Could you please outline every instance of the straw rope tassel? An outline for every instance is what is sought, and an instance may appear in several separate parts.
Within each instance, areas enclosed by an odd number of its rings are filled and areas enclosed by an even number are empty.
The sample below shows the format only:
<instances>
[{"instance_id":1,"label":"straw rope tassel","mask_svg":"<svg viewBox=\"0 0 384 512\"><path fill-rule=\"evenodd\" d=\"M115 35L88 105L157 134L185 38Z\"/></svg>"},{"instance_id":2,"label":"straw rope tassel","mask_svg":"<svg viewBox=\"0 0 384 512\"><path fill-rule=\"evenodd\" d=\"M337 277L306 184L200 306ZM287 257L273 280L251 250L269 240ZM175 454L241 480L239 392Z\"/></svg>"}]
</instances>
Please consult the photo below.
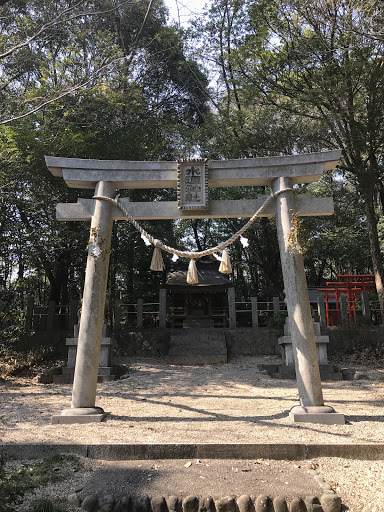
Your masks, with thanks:
<instances>
[{"instance_id":1,"label":"straw rope tassel","mask_svg":"<svg viewBox=\"0 0 384 512\"><path fill-rule=\"evenodd\" d=\"M164 265L162 256L160 248L156 247L155 247L151 263L150 269L153 271L163 271L164 267Z\"/></svg>"},{"instance_id":2,"label":"straw rope tassel","mask_svg":"<svg viewBox=\"0 0 384 512\"><path fill-rule=\"evenodd\" d=\"M229 253L227 249L224 249L222 255L222 260L218 271L224 274L228 274L232 273L232 269L230 260L229 255Z\"/></svg>"},{"instance_id":3,"label":"straw rope tassel","mask_svg":"<svg viewBox=\"0 0 384 512\"><path fill-rule=\"evenodd\" d=\"M288 187L278 191L267 198L262 205L248 221L243 227L227 240L219 245L203 251L197 252L181 251L168 246L153 237L143 229L124 207L119 201L118 196L114 199L108 197L95 195L92 199L98 199L110 202L119 208L127 219L146 239L155 246L155 250L153 256L150 269L154 271L162 271L164 267L161 251L162 250L177 256L191 258L186 281L190 284L198 284L198 278L195 258L200 258L215 253L220 250L223 250L222 260L219 271L227 274L232 272L229 255L225 248L231 244L240 237L252 224L258 216L260 216L268 204L280 194L294 190L292 187Z\"/></svg>"},{"instance_id":4,"label":"straw rope tassel","mask_svg":"<svg viewBox=\"0 0 384 512\"><path fill-rule=\"evenodd\" d=\"M190 284L198 284L198 277L196 263L195 259L191 259L189 264L187 276L187 283Z\"/></svg>"}]
</instances>

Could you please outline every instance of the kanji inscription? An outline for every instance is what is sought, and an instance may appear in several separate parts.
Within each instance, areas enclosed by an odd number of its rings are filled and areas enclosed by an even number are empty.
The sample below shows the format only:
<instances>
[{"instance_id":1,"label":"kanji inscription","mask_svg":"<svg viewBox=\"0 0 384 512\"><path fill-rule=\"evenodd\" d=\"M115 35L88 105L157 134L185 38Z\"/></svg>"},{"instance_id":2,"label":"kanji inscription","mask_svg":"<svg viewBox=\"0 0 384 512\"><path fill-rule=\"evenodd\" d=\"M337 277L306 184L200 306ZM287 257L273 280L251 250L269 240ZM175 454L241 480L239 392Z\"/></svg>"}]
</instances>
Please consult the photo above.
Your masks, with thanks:
<instances>
[{"instance_id":1,"label":"kanji inscription","mask_svg":"<svg viewBox=\"0 0 384 512\"><path fill-rule=\"evenodd\" d=\"M208 185L207 160L190 160L178 162L178 209L208 209Z\"/></svg>"}]
</instances>

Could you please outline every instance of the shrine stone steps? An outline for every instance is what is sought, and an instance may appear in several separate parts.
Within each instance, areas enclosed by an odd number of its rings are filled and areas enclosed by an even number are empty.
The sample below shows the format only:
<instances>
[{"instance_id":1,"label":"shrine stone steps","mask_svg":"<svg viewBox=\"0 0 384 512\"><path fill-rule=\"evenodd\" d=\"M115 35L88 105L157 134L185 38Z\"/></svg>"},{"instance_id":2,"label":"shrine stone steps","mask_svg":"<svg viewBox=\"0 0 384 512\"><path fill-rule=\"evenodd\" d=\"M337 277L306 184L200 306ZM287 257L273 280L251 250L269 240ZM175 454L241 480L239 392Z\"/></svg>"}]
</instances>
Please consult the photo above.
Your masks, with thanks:
<instances>
[{"instance_id":1,"label":"shrine stone steps","mask_svg":"<svg viewBox=\"0 0 384 512\"><path fill-rule=\"evenodd\" d=\"M216 364L226 364L228 359L225 334L216 332L212 329L199 329L197 328L183 333L171 335L168 357L168 363L176 365L193 365Z\"/></svg>"}]
</instances>

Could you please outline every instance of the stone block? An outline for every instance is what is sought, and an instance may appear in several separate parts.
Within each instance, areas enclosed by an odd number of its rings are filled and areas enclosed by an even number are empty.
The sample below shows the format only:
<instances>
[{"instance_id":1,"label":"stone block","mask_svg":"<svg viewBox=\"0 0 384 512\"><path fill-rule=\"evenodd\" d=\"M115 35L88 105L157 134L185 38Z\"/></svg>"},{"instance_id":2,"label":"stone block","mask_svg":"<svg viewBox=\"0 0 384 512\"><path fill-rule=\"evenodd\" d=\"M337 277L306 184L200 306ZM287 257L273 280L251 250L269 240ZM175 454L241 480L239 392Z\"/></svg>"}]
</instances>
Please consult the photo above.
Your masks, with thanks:
<instances>
[{"instance_id":1,"label":"stone block","mask_svg":"<svg viewBox=\"0 0 384 512\"><path fill-rule=\"evenodd\" d=\"M212 330L206 331L194 331L189 334L172 335L171 337L168 358L168 364L189 365L218 364L225 364L227 361L227 349L225 335L222 333L216 333Z\"/></svg>"},{"instance_id":2,"label":"stone block","mask_svg":"<svg viewBox=\"0 0 384 512\"><path fill-rule=\"evenodd\" d=\"M255 511L258 512L274 512L274 509L272 500L267 496L263 495L260 495L256 498L255 503Z\"/></svg>"},{"instance_id":3,"label":"stone block","mask_svg":"<svg viewBox=\"0 0 384 512\"><path fill-rule=\"evenodd\" d=\"M114 497L110 494L106 494L99 498L98 511L99 512L113 512L113 508L115 503L115 501Z\"/></svg>"},{"instance_id":4,"label":"stone block","mask_svg":"<svg viewBox=\"0 0 384 512\"><path fill-rule=\"evenodd\" d=\"M132 508L132 512L149 512L150 508L150 502L149 497L145 496L134 500Z\"/></svg>"},{"instance_id":5,"label":"stone block","mask_svg":"<svg viewBox=\"0 0 384 512\"><path fill-rule=\"evenodd\" d=\"M255 509L254 504L249 495L241 495L237 500L237 504L239 512L255 512Z\"/></svg>"},{"instance_id":6,"label":"stone block","mask_svg":"<svg viewBox=\"0 0 384 512\"><path fill-rule=\"evenodd\" d=\"M63 367L62 370L62 376L67 377L71 377L73 380L74 374L74 367Z\"/></svg>"},{"instance_id":7,"label":"stone block","mask_svg":"<svg viewBox=\"0 0 384 512\"><path fill-rule=\"evenodd\" d=\"M99 366L103 367L112 366L112 349L114 344L114 340L109 337L103 337L101 341L100 356L99 362ZM66 344L68 348L68 356L67 367L71 368L75 368L78 341L78 338L66 338Z\"/></svg>"},{"instance_id":8,"label":"stone block","mask_svg":"<svg viewBox=\"0 0 384 512\"><path fill-rule=\"evenodd\" d=\"M82 502L81 506L82 510L86 511L87 512L95 512L98 506L98 497L94 495L88 495L90 496L86 496Z\"/></svg>"},{"instance_id":9,"label":"stone block","mask_svg":"<svg viewBox=\"0 0 384 512\"><path fill-rule=\"evenodd\" d=\"M54 375L53 378L53 383L56 384L72 384L73 382L73 377L69 376L59 375Z\"/></svg>"},{"instance_id":10,"label":"stone block","mask_svg":"<svg viewBox=\"0 0 384 512\"><path fill-rule=\"evenodd\" d=\"M45 384L49 384L53 383L53 375L51 374L41 374L36 379L38 383Z\"/></svg>"},{"instance_id":11,"label":"stone block","mask_svg":"<svg viewBox=\"0 0 384 512\"><path fill-rule=\"evenodd\" d=\"M273 500L274 512L289 512L287 504L285 498L281 496L278 496Z\"/></svg>"},{"instance_id":12,"label":"stone block","mask_svg":"<svg viewBox=\"0 0 384 512\"><path fill-rule=\"evenodd\" d=\"M213 497L204 497L206 498L202 498L199 502L199 512L216 512L216 509L214 501L212 498Z\"/></svg>"},{"instance_id":13,"label":"stone block","mask_svg":"<svg viewBox=\"0 0 384 512\"><path fill-rule=\"evenodd\" d=\"M168 512L168 507L165 498L162 496L155 496L157 497L152 497L151 502L151 506L152 512Z\"/></svg>"},{"instance_id":14,"label":"stone block","mask_svg":"<svg viewBox=\"0 0 384 512\"><path fill-rule=\"evenodd\" d=\"M81 501L79 496L76 492L71 494L70 494L67 499L68 503L73 506L78 507L80 507L81 503Z\"/></svg>"},{"instance_id":15,"label":"stone block","mask_svg":"<svg viewBox=\"0 0 384 512\"><path fill-rule=\"evenodd\" d=\"M290 417L294 423L311 423L329 425L337 424L340 425L345 425L345 419L344 414L338 413L309 413L305 414L295 413L291 411L289 414Z\"/></svg>"},{"instance_id":16,"label":"stone block","mask_svg":"<svg viewBox=\"0 0 384 512\"><path fill-rule=\"evenodd\" d=\"M199 505L199 501L197 497L195 496L187 496L182 502L182 506L183 512L198 512Z\"/></svg>"},{"instance_id":17,"label":"stone block","mask_svg":"<svg viewBox=\"0 0 384 512\"><path fill-rule=\"evenodd\" d=\"M333 493L326 493L321 496L320 501L322 507L324 512L340 512L341 510L342 502L341 498L337 495Z\"/></svg>"},{"instance_id":18,"label":"stone block","mask_svg":"<svg viewBox=\"0 0 384 512\"><path fill-rule=\"evenodd\" d=\"M304 502L301 498L297 497L296 497L291 501L290 506L290 512L307 512L307 508Z\"/></svg>"},{"instance_id":19,"label":"stone block","mask_svg":"<svg viewBox=\"0 0 384 512\"><path fill-rule=\"evenodd\" d=\"M78 415L56 415L52 416L51 420L51 424L74 424L97 423L103 421L104 419L109 413L101 413L103 414L82 415L84 416Z\"/></svg>"},{"instance_id":20,"label":"stone block","mask_svg":"<svg viewBox=\"0 0 384 512\"><path fill-rule=\"evenodd\" d=\"M166 499L169 512L181 512L182 508L182 502L178 496L172 495L167 500Z\"/></svg>"},{"instance_id":21,"label":"stone block","mask_svg":"<svg viewBox=\"0 0 384 512\"><path fill-rule=\"evenodd\" d=\"M215 502L217 512L236 512L237 508L236 502L234 498L229 496L220 499Z\"/></svg>"},{"instance_id":22,"label":"stone block","mask_svg":"<svg viewBox=\"0 0 384 512\"><path fill-rule=\"evenodd\" d=\"M130 512L131 508L131 497L127 495L121 498L117 501L115 505L114 512Z\"/></svg>"}]
</instances>

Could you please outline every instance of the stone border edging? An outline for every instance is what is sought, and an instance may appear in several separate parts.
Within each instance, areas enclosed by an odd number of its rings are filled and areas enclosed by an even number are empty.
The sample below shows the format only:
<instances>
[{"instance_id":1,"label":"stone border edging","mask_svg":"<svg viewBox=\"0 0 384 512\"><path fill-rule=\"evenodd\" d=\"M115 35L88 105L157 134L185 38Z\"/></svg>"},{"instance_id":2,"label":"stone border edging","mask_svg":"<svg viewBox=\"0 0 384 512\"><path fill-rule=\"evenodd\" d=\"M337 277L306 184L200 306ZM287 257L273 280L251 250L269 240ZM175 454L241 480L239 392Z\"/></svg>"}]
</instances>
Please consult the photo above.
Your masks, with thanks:
<instances>
[{"instance_id":1,"label":"stone border edging","mask_svg":"<svg viewBox=\"0 0 384 512\"><path fill-rule=\"evenodd\" d=\"M6 443L1 445L1 453L5 458L22 459L36 458L55 453L74 453L89 458L101 460L139 460L172 459L247 459L260 458L278 460L304 460L319 457L337 457L349 459L376 460L384 460L384 443L380 444L291 444L287 443L253 444L120 444L96 444L84 445L80 444Z\"/></svg>"},{"instance_id":2,"label":"stone border edging","mask_svg":"<svg viewBox=\"0 0 384 512\"><path fill-rule=\"evenodd\" d=\"M233 496L228 496L215 500L210 497L200 499L196 496L188 496L184 498L176 496L171 496L167 499L162 496L156 496L151 498L144 496L135 499L128 495L116 499L110 493L102 496L92 495L81 497L80 493L74 493L68 496L68 501L71 505L79 507L88 512L289 512L326 512L340 512L342 504L341 498L333 492L326 492L319 498L312 496L304 498L296 497L291 500L289 505L283 495L272 498L266 495L259 495L253 500L249 495L243 495L237 498Z\"/></svg>"}]
</instances>

